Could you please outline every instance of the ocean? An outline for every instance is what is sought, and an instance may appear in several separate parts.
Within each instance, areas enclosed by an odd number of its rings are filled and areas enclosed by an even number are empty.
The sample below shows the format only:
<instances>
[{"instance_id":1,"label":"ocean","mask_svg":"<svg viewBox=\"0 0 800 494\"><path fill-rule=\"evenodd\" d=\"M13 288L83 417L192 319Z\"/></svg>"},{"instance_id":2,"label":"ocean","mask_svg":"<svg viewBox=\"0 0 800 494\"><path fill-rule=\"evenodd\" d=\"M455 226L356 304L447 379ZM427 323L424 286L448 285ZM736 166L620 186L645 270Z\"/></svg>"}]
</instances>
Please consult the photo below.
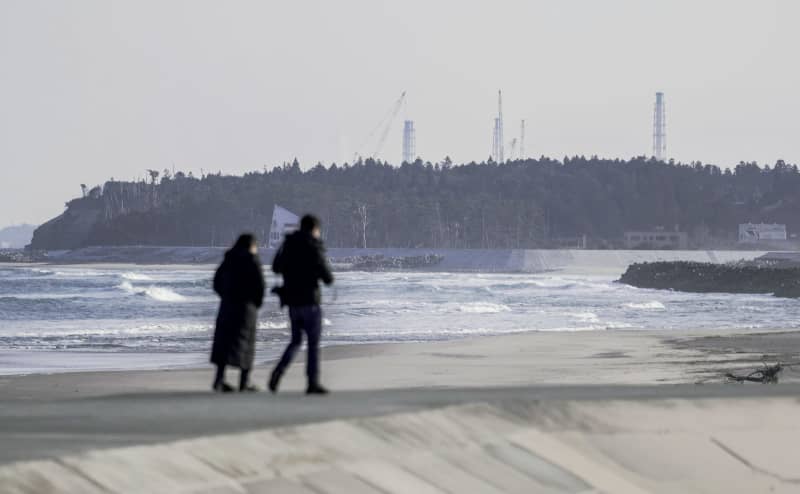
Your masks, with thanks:
<instances>
[{"instance_id":1,"label":"ocean","mask_svg":"<svg viewBox=\"0 0 800 494\"><path fill-rule=\"evenodd\" d=\"M729 331L757 331L800 328L800 302L766 295L700 294L638 289L617 283L609 274L498 274L386 272L382 273L337 272L336 289L323 289L324 345L419 342L534 331L570 331L579 339L582 331L715 329ZM218 301L210 286L215 266L0 265L0 374L14 374L92 370L162 368L201 365L207 362ZM287 316L274 297L268 297L261 312L258 329L257 362L276 358L288 338ZM268 284L275 285L279 281L269 273Z\"/></svg>"}]
</instances>

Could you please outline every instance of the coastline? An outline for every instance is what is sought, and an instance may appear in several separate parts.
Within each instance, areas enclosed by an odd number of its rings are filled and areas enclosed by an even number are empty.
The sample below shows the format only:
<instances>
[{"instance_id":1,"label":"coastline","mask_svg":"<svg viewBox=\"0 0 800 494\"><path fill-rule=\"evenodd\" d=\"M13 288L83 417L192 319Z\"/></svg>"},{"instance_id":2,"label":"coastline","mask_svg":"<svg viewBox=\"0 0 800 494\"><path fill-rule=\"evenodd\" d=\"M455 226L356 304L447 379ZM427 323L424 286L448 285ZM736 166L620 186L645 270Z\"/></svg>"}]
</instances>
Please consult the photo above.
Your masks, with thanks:
<instances>
[{"instance_id":1,"label":"coastline","mask_svg":"<svg viewBox=\"0 0 800 494\"><path fill-rule=\"evenodd\" d=\"M434 254L442 259L434 265L411 271L432 272L537 273L556 271L566 273L581 273L588 271L622 274L629 265L639 262L670 261L689 261L719 263L753 259L768 254L770 250L748 248L744 250L717 249L707 250L637 250L615 249L602 250L580 249L454 249L432 248L327 248L327 255L334 265L341 259L347 264L354 258L374 257L397 258L411 258ZM219 264L224 254L226 247L154 246L94 246L65 251L54 251L47 257L42 259L47 265L95 265L186 266ZM262 258L265 262L274 255L274 250L267 248L261 251Z\"/></svg>"},{"instance_id":2,"label":"coastline","mask_svg":"<svg viewBox=\"0 0 800 494\"><path fill-rule=\"evenodd\" d=\"M560 332L540 331L420 343L377 343L327 346L322 349L323 380L336 391L356 391L384 389L553 385L638 385L723 383L725 372L756 368L764 362L800 362L800 330L750 333L734 333L709 331L607 330L603 331ZM213 372L211 365L189 363L160 369L108 370L0 375L0 392L8 400L84 398L129 393L156 392L206 392ZM305 352L301 351L284 379L283 388L295 392L303 389ZM252 381L263 388L274 358L257 359ZM800 382L800 372L787 369L780 382ZM229 368L229 380L234 381L238 371ZM109 360L119 354L106 354ZM199 358L199 354L183 354Z\"/></svg>"}]
</instances>

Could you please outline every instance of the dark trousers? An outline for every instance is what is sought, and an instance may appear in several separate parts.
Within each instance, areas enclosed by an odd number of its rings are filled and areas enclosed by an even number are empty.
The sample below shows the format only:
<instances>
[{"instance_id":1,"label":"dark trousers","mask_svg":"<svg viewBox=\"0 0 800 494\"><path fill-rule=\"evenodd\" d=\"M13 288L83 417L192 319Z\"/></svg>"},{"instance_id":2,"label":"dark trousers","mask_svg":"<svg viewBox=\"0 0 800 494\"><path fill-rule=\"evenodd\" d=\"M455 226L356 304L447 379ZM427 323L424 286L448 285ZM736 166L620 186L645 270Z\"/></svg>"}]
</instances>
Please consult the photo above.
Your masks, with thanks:
<instances>
[{"instance_id":1,"label":"dark trousers","mask_svg":"<svg viewBox=\"0 0 800 494\"><path fill-rule=\"evenodd\" d=\"M319 348L322 319L320 305L310 305L308 306L294 306L289 308L289 312L291 324L291 340L274 371L279 376L283 374L293 359L302 342L302 336L305 332L308 341L307 368L307 376L309 385L315 385L319 383Z\"/></svg>"}]
</instances>

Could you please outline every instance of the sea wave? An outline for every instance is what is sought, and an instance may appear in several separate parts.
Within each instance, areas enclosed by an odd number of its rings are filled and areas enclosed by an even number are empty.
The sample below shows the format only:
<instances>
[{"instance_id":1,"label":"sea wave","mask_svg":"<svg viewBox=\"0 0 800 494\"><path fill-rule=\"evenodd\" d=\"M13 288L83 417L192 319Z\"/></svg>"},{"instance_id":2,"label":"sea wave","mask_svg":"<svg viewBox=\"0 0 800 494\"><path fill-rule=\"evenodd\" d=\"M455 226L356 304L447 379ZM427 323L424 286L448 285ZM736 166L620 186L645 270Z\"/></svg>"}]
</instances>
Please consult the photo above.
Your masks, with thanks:
<instances>
[{"instance_id":1,"label":"sea wave","mask_svg":"<svg viewBox=\"0 0 800 494\"><path fill-rule=\"evenodd\" d=\"M257 324L257 330L279 330L277 329L283 330L288 329L288 321L276 321L267 320L261 321Z\"/></svg>"},{"instance_id":2,"label":"sea wave","mask_svg":"<svg viewBox=\"0 0 800 494\"><path fill-rule=\"evenodd\" d=\"M187 298L168 288L153 285L146 288L137 288L129 281L125 281L119 285L118 288L127 293L134 295L146 296L156 301L169 302L182 302L187 300Z\"/></svg>"},{"instance_id":3,"label":"sea wave","mask_svg":"<svg viewBox=\"0 0 800 494\"><path fill-rule=\"evenodd\" d=\"M564 291L571 290L587 290L606 291L619 289L620 287L608 282L598 282L594 281L578 280L556 277L550 277L546 278L538 278L522 280L515 280L511 282L494 283L488 287L493 291L539 289Z\"/></svg>"},{"instance_id":4,"label":"sea wave","mask_svg":"<svg viewBox=\"0 0 800 494\"><path fill-rule=\"evenodd\" d=\"M289 330L289 323L288 318L282 321L276 320L263 320L258 322L257 327L258 330ZM332 320L323 317L322 323L323 327L327 327L332 325Z\"/></svg>"},{"instance_id":5,"label":"sea wave","mask_svg":"<svg viewBox=\"0 0 800 494\"><path fill-rule=\"evenodd\" d=\"M120 277L126 280L135 281L152 281L152 278L149 276L141 273L133 272L125 272L121 274L120 273Z\"/></svg>"},{"instance_id":6,"label":"sea wave","mask_svg":"<svg viewBox=\"0 0 800 494\"><path fill-rule=\"evenodd\" d=\"M457 312L476 314L486 314L506 312L510 312L511 308L503 304L480 302L476 302L472 303L460 304L456 309Z\"/></svg>"},{"instance_id":7,"label":"sea wave","mask_svg":"<svg viewBox=\"0 0 800 494\"><path fill-rule=\"evenodd\" d=\"M41 276L46 276L53 275L55 272L51 270L42 268L32 268L26 271Z\"/></svg>"},{"instance_id":8,"label":"sea wave","mask_svg":"<svg viewBox=\"0 0 800 494\"><path fill-rule=\"evenodd\" d=\"M71 269L69 270L58 271L54 271L51 273L57 277L77 278L98 277L104 277L115 276L116 274L112 272L95 270L81 269Z\"/></svg>"},{"instance_id":9,"label":"sea wave","mask_svg":"<svg viewBox=\"0 0 800 494\"><path fill-rule=\"evenodd\" d=\"M649 302L633 303L635 302L627 303L623 304L623 308L624 307L632 309L645 310L664 310L666 309L665 305L661 302L657 301L647 301Z\"/></svg>"},{"instance_id":10,"label":"sea wave","mask_svg":"<svg viewBox=\"0 0 800 494\"><path fill-rule=\"evenodd\" d=\"M595 313L591 312L578 312L569 314L568 315L573 318L581 321L590 323L599 322L600 320L599 316Z\"/></svg>"},{"instance_id":11,"label":"sea wave","mask_svg":"<svg viewBox=\"0 0 800 494\"><path fill-rule=\"evenodd\" d=\"M82 342L86 337L99 336L155 336L206 335L213 329L211 324L195 323L156 323L117 327L113 325L105 326L103 322L98 322L97 326L85 328L50 329L15 331L3 336L5 338L39 338L43 339L54 338L64 339L69 338L80 338Z\"/></svg>"}]
</instances>

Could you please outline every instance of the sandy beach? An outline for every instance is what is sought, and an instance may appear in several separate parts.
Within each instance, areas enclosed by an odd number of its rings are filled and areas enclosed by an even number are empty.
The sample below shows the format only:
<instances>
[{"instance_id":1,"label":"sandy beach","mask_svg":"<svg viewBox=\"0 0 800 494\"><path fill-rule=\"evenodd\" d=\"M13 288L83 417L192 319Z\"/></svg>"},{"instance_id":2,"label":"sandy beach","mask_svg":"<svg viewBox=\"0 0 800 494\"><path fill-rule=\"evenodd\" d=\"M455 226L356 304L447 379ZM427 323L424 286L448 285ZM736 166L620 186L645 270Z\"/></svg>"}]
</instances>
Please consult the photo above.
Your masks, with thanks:
<instances>
[{"instance_id":1,"label":"sandy beach","mask_svg":"<svg viewBox=\"0 0 800 494\"><path fill-rule=\"evenodd\" d=\"M757 368L764 361L800 362L800 332L729 335L643 331L572 332L540 332L419 344L361 345L324 348L323 379L335 392L327 398L304 397L304 369L302 357L293 365L278 395L266 393L221 395L210 393L211 368L14 376L0 377L0 437L4 446L0 451L0 482L8 492L41 492L43 474L54 492L78 492L58 487L71 483L66 473L42 473L81 457L80 477L85 480L112 468L103 455L97 457L93 451L140 452L145 459L157 454L147 448L174 448L192 441L240 441L268 431L304 431L309 427L323 427L420 415L420 432L440 420L438 413L473 414L472 407L485 405L516 425L507 430L520 431L532 427L540 434L568 434L570 447L601 462L616 461L624 448L605 446L597 450L595 425L575 436L575 417L568 419L565 410L631 427L641 433L655 415L663 422L656 428L671 438L664 461L698 440L697 435L710 435L755 424L767 436L781 436L780 442L754 441L757 451L787 447L800 437L800 429L782 418L778 425L759 421L760 413L797 415L800 373L787 368L779 385L725 384L724 372ZM626 471L617 471L616 492L672 492L676 484L660 484L647 476L653 465L635 461L626 453ZM261 487L251 489L237 479L220 492L272 492L282 481L290 493L295 481L274 465L264 470L277 484L258 476ZM534 454L555 455L549 459L566 468L563 444ZM105 478L101 492L132 492L126 484ZM414 478L390 483L389 492L413 492ZM568 474L595 486L579 461ZM727 481L713 475L690 485L727 486ZM260 365L255 372L255 381L263 386L270 365ZM708 421L708 427L679 432L694 419ZM704 453L706 462L728 453L716 446ZM763 474L753 474L746 486L765 486ZM315 442L311 437L288 448L299 452ZM306 472L305 459L282 467ZM491 434L481 440L481 448L505 436ZM182 467L174 465L159 474L172 478ZM330 437L358 441L335 429ZM369 456L372 446L366 441L358 454ZM458 434L475 435L474 424ZM130 469L133 464L123 462L113 468ZM378 473L372 484L386 481ZM326 465L340 473L341 464ZM510 486L496 492L516 492ZM406 460L387 460L391 466ZM567 489L542 492L574 492ZM186 492L208 492L200 488Z\"/></svg>"},{"instance_id":2,"label":"sandy beach","mask_svg":"<svg viewBox=\"0 0 800 494\"><path fill-rule=\"evenodd\" d=\"M511 335L422 343L349 345L329 347L322 349L324 380L332 389L354 391L412 388L424 388L556 385L633 385L722 383L726 372L758 368L763 362L800 362L800 331L733 334L704 331L623 331L562 332L534 332ZM6 403L21 400L53 400L137 393L193 391L199 392L208 390L212 372L211 365L198 368L44 374L17 376L0 376L0 387ZM304 385L304 356L302 351L284 379L281 391L300 392ZM263 388L272 362L257 365L252 379ZM781 382L800 382L800 372L788 368L781 377ZM16 353L0 354L0 359L22 358ZM228 378L233 381L237 374L232 368Z\"/></svg>"}]
</instances>

